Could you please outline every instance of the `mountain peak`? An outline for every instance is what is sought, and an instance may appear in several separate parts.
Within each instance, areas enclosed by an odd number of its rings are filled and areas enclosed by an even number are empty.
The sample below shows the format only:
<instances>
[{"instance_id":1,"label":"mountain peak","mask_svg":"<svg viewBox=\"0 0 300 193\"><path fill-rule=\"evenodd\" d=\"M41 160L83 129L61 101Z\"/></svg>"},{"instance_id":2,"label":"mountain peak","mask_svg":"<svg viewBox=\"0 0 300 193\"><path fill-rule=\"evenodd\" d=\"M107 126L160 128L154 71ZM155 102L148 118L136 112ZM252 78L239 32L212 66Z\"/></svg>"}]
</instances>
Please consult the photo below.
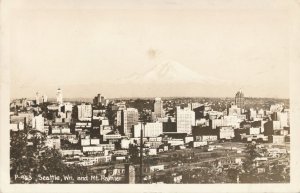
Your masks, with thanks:
<instances>
[{"instance_id":1,"label":"mountain peak","mask_svg":"<svg viewBox=\"0 0 300 193\"><path fill-rule=\"evenodd\" d=\"M143 73L135 73L131 74L128 78L122 79L121 82L130 83L157 83L161 84L168 83L204 83L202 84L221 82L218 79L202 75L201 75L197 72L192 70L184 65L174 61L165 61L167 62L160 63L156 65L147 71Z\"/></svg>"}]
</instances>

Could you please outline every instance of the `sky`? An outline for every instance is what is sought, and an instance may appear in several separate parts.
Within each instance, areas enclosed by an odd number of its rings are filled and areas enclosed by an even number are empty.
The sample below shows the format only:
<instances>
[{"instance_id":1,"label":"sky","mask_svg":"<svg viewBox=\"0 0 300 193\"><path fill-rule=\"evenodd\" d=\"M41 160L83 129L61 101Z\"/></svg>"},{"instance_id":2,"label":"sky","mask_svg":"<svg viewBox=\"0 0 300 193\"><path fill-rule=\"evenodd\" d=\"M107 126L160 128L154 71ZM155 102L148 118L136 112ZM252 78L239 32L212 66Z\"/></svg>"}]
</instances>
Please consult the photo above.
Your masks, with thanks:
<instances>
[{"instance_id":1,"label":"sky","mask_svg":"<svg viewBox=\"0 0 300 193\"><path fill-rule=\"evenodd\" d=\"M250 1L240 0L220 1L216 0L208 1L182 1L178 0L154 1L137 0L119 1L71 1L67 0L57 1L39 1L35 0L21 1L12 0L9 24L10 31L11 97L34 97L36 91L44 93L50 97L55 97L57 87L63 88L64 97L92 97L101 92L108 97L171 96L209 96L213 97L228 96L234 96L235 92L242 88L246 96L257 97L272 97L289 98L289 53L291 18L287 4L282 1ZM122 85L116 81L136 73L142 73L165 61L175 61L196 72L200 75L218 78L228 83L223 85L202 85L182 83L183 86L165 85L144 85L144 91L140 85ZM171 88L172 92L165 92L167 88Z\"/></svg>"}]
</instances>

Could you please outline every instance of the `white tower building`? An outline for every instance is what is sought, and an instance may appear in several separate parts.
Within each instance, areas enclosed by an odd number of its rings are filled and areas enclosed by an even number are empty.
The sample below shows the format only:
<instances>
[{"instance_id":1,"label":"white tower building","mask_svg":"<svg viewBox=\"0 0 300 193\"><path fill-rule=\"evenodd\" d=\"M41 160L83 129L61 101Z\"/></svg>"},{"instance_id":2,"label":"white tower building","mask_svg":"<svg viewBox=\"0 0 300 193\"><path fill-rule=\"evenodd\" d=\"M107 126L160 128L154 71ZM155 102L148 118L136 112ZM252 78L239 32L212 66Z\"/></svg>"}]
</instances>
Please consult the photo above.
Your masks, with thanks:
<instances>
[{"instance_id":1,"label":"white tower building","mask_svg":"<svg viewBox=\"0 0 300 193\"><path fill-rule=\"evenodd\" d=\"M195 112L191 110L189 109L191 108L184 108L176 107L176 114L177 132L180 133L188 133L188 134L192 133L192 126L195 126Z\"/></svg>"},{"instance_id":2,"label":"white tower building","mask_svg":"<svg viewBox=\"0 0 300 193\"><path fill-rule=\"evenodd\" d=\"M81 121L86 120L84 119L88 119L92 117L92 105L88 104L84 104L84 103L82 104L77 106L78 110L78 119Z\"/></svg>"},{"instance_id":3,"label":"white tower building","mask_svg":"<svg viewBox=\"0 0 300 193\"><path fill-rule=\"evenodd\" d=\"M156 118L160 118L164 117L163 102L161 99L162 98L155 98L154 107L154 113L156 117Z\"/></svg>"},{"instance_id":4,"label":"white tower building","mask_svg":"<svg viewBox=\"0 0 300 193\"><path fill-rule=\"evenodd\" d=\"M35 96L36 104L39 105L39 99L40 95L39 97L39 92L36 92L36 98Z\"/></svg>"},{"instance_id":5,"label":"white tower building","mask_svg":"<svg viewBox=\"0 0 300 193\"><path fill-rule=\"evenodd\" d=\"M62 91L59 87L57 90L57 96L56 94L57 99L57 103L60 104L64 103L63 102L63 98Z\"/></svg>"},{"instance_id":6,"label":"white tower building","mask_svg":"<svg viewBox=\"0 0 300 193\"><path fill-rule=\"evenodd\" d=\"M44 132L44 118L40 113L40 115L33 117L32 122L32 128L38 130L42 132Z\"/></svg>"},{"instance_id":7,"label":"white tower building","mask_svg":"<svg viewBox=\"0 0 300 193\"><path fill-rule=\"evenodd\" d=\"M47 102L48 98L46 94L45 93L42 97L42 102L45 103Z\"/></svg>"}]
</instances>

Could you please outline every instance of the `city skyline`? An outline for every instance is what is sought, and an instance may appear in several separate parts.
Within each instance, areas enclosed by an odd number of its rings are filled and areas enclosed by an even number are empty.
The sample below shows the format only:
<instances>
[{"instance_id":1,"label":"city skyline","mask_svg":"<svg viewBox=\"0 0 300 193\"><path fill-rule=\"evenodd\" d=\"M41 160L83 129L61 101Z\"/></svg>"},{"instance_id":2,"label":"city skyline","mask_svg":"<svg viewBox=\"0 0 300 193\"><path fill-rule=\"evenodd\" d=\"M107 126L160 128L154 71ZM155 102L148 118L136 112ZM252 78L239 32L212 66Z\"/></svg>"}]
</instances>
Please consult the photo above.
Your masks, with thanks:
<instances>
[{"instance_id":1,"label":"city skyline","mask_svg":"<svg viewBox=\"0 0 300 193\"><path fill-rule=\"evenodd\" d=\"M53 188L44 190L57 192L106 191L115 192L132 191L169 192L174 189L168 185L176 184L176 191L225 192L231 190L243 192L299 191L296 181L300 178L297 166L299 156L297 130L300 105L298 101L299 58L300 22L299 2L276 0L186 0L113 0L109 1L103 0L4 0L0 5L1 34L0 69L0 103L3 108L0 116L2 151L3 190L14 192L34 192L40 189L32 188L31 183L44 188L52 183Z\"/></svg>"},{"instance_id":2,"label":"city skyline","mask_svg":"<svg viewBox=\"0 0 300 193\"><path fill-rule=\"evenodd\" d=\"M92 103L66 102L63 97L63 90L59 88L57 92L57 100L41 104L38 93L36 100L16 99L10 103L11 160L11 183L17 184L22 183L84 183L149 184L158 183L162 184L223 183L286 183L290 181L290 112L288 100L265 99L259 100L251 98L245 99L242 90L236 91L235 100L228 107L227 100L211 99L206 103L201 103L199 99L192 101L186 98L176 98L164 101L160 98L148 99L107 100L102 94L97 94ZM24 163L24 159L31 159L30 153L22 156L20 149L30 149L34 152L39 152L40 156L26 167L17 167L19 162ZM29 135L22 143L18 142L24 133ZM43 167L30 168L43 162ZM51 152L62 156L48 154ZM143 121L139 122L139 118L143 117ZM52 157L56 160L51 162Z\"/></svg>"},{"instance_id":3,"label":"city skyline","mask_svg":"<svg viewBox=\"0 0 300 193\"><path fill-rule=\"evenodd\" d=\"M230 95L232 96L214 96L216 97L208 96L159 96L136 96L132 97L126 96L121 97L123 96L115 97L117 96L107 97L106 95L106 99L120 100L123 99L127 100L130 99L151 99L155 102L155 98L159 97L164 100L175 98L179 99L182 98L189 98L193 99L200 98L205 98L210 99L208 98L214 99L218 98L223 99L227 99L225 98L232 99L233 102L235 99L234 93ZM72 97L64 97L64 100L66 100L66 102L75 100L79 100L79 101L92 103L94 98L91 96L82 97L78 96L79 97L70 96ZM48 96L47 94L42 92L40 97L39 100L43 101L43 97L47 97L47 101L51 102L55 102L57 99L55 94L51 93ZM281 97L271 97L249 96L245 96L245 98L262 99L276 99L289 100L288 96L287 98ZM10 100L22 99L35 100L37 95L33 94L32 96L28 96L18 97L11 97ZM94 93L97 94L97 92Z\"/></svg>"},{"instance_id":4,"label":"city skyline","mask_svg":"<svg viewBox=\"0 0 300 193\"><path fill-rule=\"evenodd\" d=\"M192 1L187 4L182 2L145 2L141 4L133 0L134 8L130 8L127 4L117 4L101 1L95 4L93 8L84 3L76 8L65 2L53 5L49 9L38 3L29 2L26 6L12 5L20 11L12 13L10 20L10 27L12 43L11 58L11 98L31 97L38 91L51 97L53 92L59 87L64 90L67 98L92 96L99 90L109 97L146 97L197 96L212 97L231 96L233 92L242 88L247 96L262 97L289 98L289 28L291 24L289 14L285 9L265 4L255 5L233 1L227 5L221 2L216 6L210 7L208 1ZM157 66L166 66L170 63L180 64L179 69L189 69L184 72L194 72L181 77L180 72L174 70L166 74L165 82L161 83L155 79L150 78L154 83L145 81L142 88L137 78L135 83L123 81L129 78L142 75L153 70ZM210 81L204 82L194 82L186 81L191 74Z\"/></svg>"}]
</instances>

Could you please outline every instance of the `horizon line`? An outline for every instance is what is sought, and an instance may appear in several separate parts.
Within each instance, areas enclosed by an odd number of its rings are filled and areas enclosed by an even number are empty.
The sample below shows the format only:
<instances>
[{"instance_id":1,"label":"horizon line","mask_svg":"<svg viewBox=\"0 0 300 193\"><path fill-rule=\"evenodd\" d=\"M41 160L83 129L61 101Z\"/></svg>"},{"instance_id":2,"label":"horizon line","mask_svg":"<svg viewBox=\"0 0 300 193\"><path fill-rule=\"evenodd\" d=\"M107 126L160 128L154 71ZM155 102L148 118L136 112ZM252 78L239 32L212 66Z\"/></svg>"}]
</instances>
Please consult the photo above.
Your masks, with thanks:
<instances>
[{"instance_id":1,"label":"horizon line","mask_svg":"<svg viewBox=\"0 0 300 193\"><path fill-rule=\"evenodd\" d=\"M149 99L158 97L163 99L182 98L215 98L215 99L219 98L226 99L226 98L233 99L236 97L232 96L224 96L220 97L212 96L152 96L154 97L146 96L135 96L133 97L105 97L105 99L117 100L120 99ZM252 96L243 97L246 99L275 99L290 100L290 98L278 97L266 97ZM65 97L63 98L69 100L82 99L91 99L91 100L95 97ZM14 100L23 99L33 100L36 98L32 97L14 97L10 98L10 101ZM57 98L53 97L49 97L48 100L54 100Z\"/></svg>"}]
</instances>

